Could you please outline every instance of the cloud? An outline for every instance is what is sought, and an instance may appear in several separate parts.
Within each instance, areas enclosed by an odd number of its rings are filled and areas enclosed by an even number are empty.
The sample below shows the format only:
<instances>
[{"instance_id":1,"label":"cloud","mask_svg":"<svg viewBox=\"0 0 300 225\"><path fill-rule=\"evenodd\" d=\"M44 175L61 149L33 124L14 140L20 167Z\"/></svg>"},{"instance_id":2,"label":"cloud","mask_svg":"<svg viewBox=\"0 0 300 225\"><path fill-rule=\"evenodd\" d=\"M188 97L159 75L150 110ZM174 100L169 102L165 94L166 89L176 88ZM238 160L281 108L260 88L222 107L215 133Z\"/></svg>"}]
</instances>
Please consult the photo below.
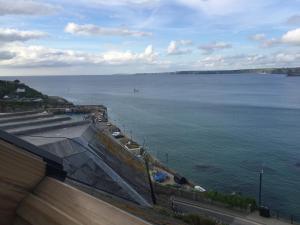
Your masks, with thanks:
<instances>
[{"instance_id":1,"label":"cloud","mask_svg":"<svg viewBox=\"0 0 300 225\"><path fill-rule=\"evenodd\" d=\"M0 16L9 15L47 15L59 10L59 7L46 3L36 1L26 0L0 0Z\"/></svg>"},{"instance_id":2,"label":"cloud","mask_svg":"<svg viewBox=\"0 0 300 225\"><path fill-rule=\"evenodd\" d=\"M167 54L170 55L180 55L187 54L192 52L192 49L188 48L185 48L185 46L188 46L193 44L192 41L188 40L180 40L176 41L171 41L167 49Z\"/></svg>"},{"instance_id":3,"label":"cloud","mask_svg":"<svg viewBox=\"0 0 300 225\"><path fill-rule=\"evenodd\" d=\"M156 58L159 54L155 53L152 45L148 45L143 53L134 53L130 51L123 52L117 51L109 51L102 54L100 58L104 62L110 64L114 64L133 63L142 63L140 62L148 63L153 64L151 63L156 63Z\"/></svg>"},{"instance_id":4,"label":"cloud","mask_svg":"<svg viewBox=\"0 0 300 225\"><path fill-rule=\"evenodd\" d=\"M202 45L198 47L199 49L204 51L205 54L210 54L217 50L220 50L232 48L232 45L228 43L222 42L214 42L214 43L203 45Z\"/></svg>"},{"instance_id":5,"label":"cloud","mask_svg":"<svg viewBox=\"0 0 300 225\"><path fill-rule=\"evenodd\" d=\"M286 22L286 24L291 25L300 25L300 15L294 15L290 17L289 17Z\"/></svg>"},{"instance_id":6,"label":"cloud","mask_svg":"<svg viewBox=\"0 0 300 225\"><path fill-rule=\"evenodd\" d=\"M280 38L270 38L268 39L265 34L257 34L250 37L251 39L260 43L262 47L272 47L284 44L295 45L300 45L300 28L292 30L291 30L282 35Z\"/></svg>"},{"instance_id":7,"label":"cloud","mask_svg":"<svg viewBox=\"0 0 300 225\"><path fill-rule=\"evenodd\" d=\"M296 29L289 31L285 34L282 37L282 42L288 44L296 45L300 45L300 28Z\"/></svg>"},{"instance_id":8,"label":"cloud","mask_svg":"<svg viewBox=\"0 0 300 225\"><path fill-rule=\"evenodd\" d=\"M0 51L0 61L7 60L9 60L15 57L17 55L13 53L8 51Z\"/></svg>"},{"instance_id":9,"label":"cloud","mask_svg":"<svg viewBox=\"0 0 300 225\"><path fill-rule=\"evenodd\" d=\"M265 47L266 48L278 46L280 43L281 45L281 40L276 38L272 38L268 39L265 34L261 33L260 34L256 34L250 37L251 40L256 41L260 43L261 47Z\"/></svg>"},{"instance_id":10,"label":"cloud","mask_svg":"<svg viewBox=\"0 0 300 225\"><path fill-rule=\"evenodd\" d=\"M236 69L259 68L282 67L294 67L299 65L298 63L300 59L300 53L294 52L275 52L268 54L248 54L226 55L227 56L219 55L213 55L204 57L197 61L193 66L196 68L201 68L201 70L211 70Z\"/></svg>"},{"instance_id":11,"label":"cloud","mask_svg":"<svg viewBox=\"0 0 300 225\"><path fill-rule=\"evenodd\" d=\"M74 23L68 23L66 27L65 28L65 32L70 33L75 35L100 36L133 36L138 37L149 36L153 35L151 33L138 31L131 30L124 28L114 28L102 27L91 24L87 24L81 25Z\"/></svg>"},{"instance_id":12,"label":"cloud","mask_svg":"<svg viewBox=\"0 0 300 225\"><path fill-rule=\"evenodd\" d=\"M177 0L178 3L194 10L197 10L209 15L225 15L245 11L250 8L254 8L257 4L261 5L263 4L259 1L254 0L250 1L246 0Z\"/></svg>"},{"instance_id":13,"label":"cloud","mask_svg":"<svg viewBox=\"0 0 300 225\"><path fill-rule=\"evenodd\" d=\"M262 33L260 34L256 34L252 36L251 37L252 40L257 41L264 41L266 39L266 35Z\"/></svg>"},{"instance_id":14,"label":"cloud","mask_svg":"<svg viewBox=\"0 0 300 225\"><path fill-rule=\"evenodd\" d=\"M163 63L158 60L158 55L153 49L152 45L147 46L147 47L144 51L140 53L136 53L129 51L111 51L100 53L91 53L81 52L70 50L65 50L43 47L45 46L26 46L21 43L10 43L2 47L1 51L6 51L8 57L8 53L15 57L8 58L4 61L0 61L0 66L13 67L59 67L66 66L89 65L126 65L131 64L135 65L142 64L158 64Z\"/></svg>"},{"instance_id":15,"label":"cloud","mask_svg":"<svg viewBox=\"0 0 300 225\"><path fill-rule=\"evenodd\" d=\"M111 6L116 5L143 5L141 6L153 4L161 1L159 0L108 0L110 1L104 0L80 0L83 2L87 2L91 4L109 5Z\"/></svg>"},{"instance_id":16,"label":"cloud","mask_svg":"<svg viewBox=\"0 0 300 225\"><path fill-rule=\"evenodd\" d=\"M42 38L47 36L47 34L43 32L37 31L23 31L14 29L4 28L0 28L0 43L7 42L23 41L27 41L33 39L37 39Z\"/></svg>"}]
</instances>

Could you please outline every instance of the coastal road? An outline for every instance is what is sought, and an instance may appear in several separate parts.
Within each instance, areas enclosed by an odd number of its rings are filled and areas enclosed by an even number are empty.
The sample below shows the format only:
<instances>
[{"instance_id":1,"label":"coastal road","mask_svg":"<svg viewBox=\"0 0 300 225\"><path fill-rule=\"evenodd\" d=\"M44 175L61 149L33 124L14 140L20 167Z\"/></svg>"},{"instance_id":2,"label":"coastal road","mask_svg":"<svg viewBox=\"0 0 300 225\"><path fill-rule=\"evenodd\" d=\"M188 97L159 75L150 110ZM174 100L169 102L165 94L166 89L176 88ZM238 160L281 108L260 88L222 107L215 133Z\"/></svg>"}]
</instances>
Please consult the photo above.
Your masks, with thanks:
<instances>
[{"instance_id":1,"label":"coastal road","mask_svg":"<svg viewBox=\"0 0 300 225\"><path fill-rule=\"evenodd\" d=\"M233 225L266 225L270 224L275 225L287 225L288 223L274 219L267 218L262 218L258 216L253 214L252 216L248 215L241 214L230 211L225 210L209 205L202 204L197 202L197 203L183 199L175 198L173 198L173 205L175 209L181 212L188 213L197 214L207 216L211 218L213 218L223 223Z\"/></svg>"}]
</instances>

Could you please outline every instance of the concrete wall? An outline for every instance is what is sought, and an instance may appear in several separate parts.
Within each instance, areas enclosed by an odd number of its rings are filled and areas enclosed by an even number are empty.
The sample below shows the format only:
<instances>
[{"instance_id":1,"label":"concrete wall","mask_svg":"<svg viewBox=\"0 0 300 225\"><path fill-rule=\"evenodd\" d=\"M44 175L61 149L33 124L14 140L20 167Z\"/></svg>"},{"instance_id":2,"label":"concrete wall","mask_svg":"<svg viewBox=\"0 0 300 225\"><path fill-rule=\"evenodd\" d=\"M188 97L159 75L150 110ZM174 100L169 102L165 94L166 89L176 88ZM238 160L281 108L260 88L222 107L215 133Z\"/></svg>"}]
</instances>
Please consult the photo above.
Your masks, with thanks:
<instances>
[{"instance_id":1,"label":"concrete wall","mask_svg":"<svg viewBox=\"0 0 300 225\"><path fill-rule=\"evenodd\" d=\"M96 131L93 127L90 127L84 134L83 136L87 141L93 149L104 161L106 163L127 182L140 194L150 203L152 203L150 188L146 168L144 162L126 150L119 144L113 138L109 133Z\"/></svg>"}]
</instances>

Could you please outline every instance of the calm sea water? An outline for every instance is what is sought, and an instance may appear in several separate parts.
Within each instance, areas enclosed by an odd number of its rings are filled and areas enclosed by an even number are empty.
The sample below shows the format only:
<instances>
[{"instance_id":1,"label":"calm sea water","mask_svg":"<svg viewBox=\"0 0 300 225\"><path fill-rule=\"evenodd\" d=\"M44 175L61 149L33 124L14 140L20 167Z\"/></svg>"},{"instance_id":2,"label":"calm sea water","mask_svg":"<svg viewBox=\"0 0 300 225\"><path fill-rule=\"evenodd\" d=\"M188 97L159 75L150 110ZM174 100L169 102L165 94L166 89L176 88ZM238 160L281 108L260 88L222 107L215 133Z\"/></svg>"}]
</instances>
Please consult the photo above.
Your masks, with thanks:
<instances>
[{"instance_id":1,"label":"calm sea water","mask_svg":"<svg viewBox=\"0 0 300 225\"><path fill-rule=\"evenodd\" d=\"M146 145L154 155L174 169L207 189L214 189L227 192L240 192L245 195L257 196L259 172L264 167L263 188L263 202L270 207L287 215L294 214L300 220L300 77L287 77L280 75L191 75L184 75L94 76L30 77L18 77L22 81L47 94L52 95L62 96L78 104L105 104L109 109L109 114L112 120L141 143L145 140ZM134 88L138 89L139 93L133 93ZM166 163L166 152L170 156Z\"/></svg>"}]
</instances>

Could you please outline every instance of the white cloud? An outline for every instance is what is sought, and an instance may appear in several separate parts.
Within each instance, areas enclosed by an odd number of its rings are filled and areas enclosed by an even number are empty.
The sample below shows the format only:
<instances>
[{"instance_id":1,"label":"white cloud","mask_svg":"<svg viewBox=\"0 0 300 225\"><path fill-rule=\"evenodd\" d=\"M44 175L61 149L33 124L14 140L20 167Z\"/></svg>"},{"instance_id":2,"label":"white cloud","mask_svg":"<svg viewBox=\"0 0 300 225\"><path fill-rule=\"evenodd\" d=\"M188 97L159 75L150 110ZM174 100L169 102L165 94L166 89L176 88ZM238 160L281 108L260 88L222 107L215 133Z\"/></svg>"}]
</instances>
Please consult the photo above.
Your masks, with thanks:
<instances>
[{"instance_id":1,"label":"white cloud","mask_svg":"<svg viewBox=\"0 0 300 225\"><path fill-rule=\"evenodd\" d=\"M144 52L140 53L134 53L130 51L123 52L117 51L109 51L102 54L101 59L102 60L107 63L109 64L113 64L132 63L142 62L147 63L156 63L156 58L158 54L154 52L153 47L152 45L148 45Z\"/></svg>"},{"instance_id":2,"label":"white cloud","mask_svg":"<svg viewBox=\"0 0 300 225\"><path fill-rule=\"evenodd\" d=\"M232 45L228 43L222 42L215 42L213 43L199 46L199 49L204 51L205 54L210 54L217 50L220 50L232 48Z\"/></svg>"},{"instance_id":3,"label":"white cloud","mask_svg":"<svg viewBox=\"0 0 300 225\"><path fill-rule=\"evenodd\" d=\"M187 54L192 52L192 49L184 47L194 44L189 40L179 40L177 41L171 41L167 49L167 54L170 55L180 55Z\"/></svg>"},{"instance_id":4,"label":"white cloud","mask_svg":"<svg viewBox=\"0 0 300 225\"><path fill-rule=\"evenodd\" d=\"M212 15L224 15L233 13L238 12L245 11L250 8L252 8L258 4L258 2L263 2L254 0L250 1L246 0L177 0L178 3L188 7L195 10L198 10L205 13L205 14Z\"/></svg>"},{"instance_id":5,"label":"white cloud","mask_svg":"<svg viewBox=\"0 0 300 225\"><path fill-rule=\"evenodd\" d=\"M104 0L81 0L82 2L86 2L94 4L107 5L133 5L131 4L138 5L147 5L155 3L160 2L160 0L108 0L110 1Z\"/></svg>"},{"instance_id":6,"label":"white cloud","mask_svg":"<svg viewBox=\"0 0 300 225\"><path fill-rule=\"evenodd\" d=\"M265 34L256 34L250 37L251 39L260 43L261 47L265 47L266 48L270 47L274 47L280 44L281 44L281 40L276 38L272 38L268 39Z\"/></svg>"},{"instance_id":7,"label":"white cloud","mask_svg":"<svg viewBox=\"0 0 300 225\"><path fill-rule=\"evenodd\" d=\"M300 45L300 28L297 29L289 31L285 34L282 37L282 42L284 43L296 45Z\"/></svg>"},{"instance_id":8,"label":"white cloud","mask_svg":"<svg viewBox=\"0 0 300 225\"><path fill-rule=\"evenodd\" d=\"M201 68L201 70L209 70L238 69L257 68L280 67L292 67L299 66L300 54L295 52L276 52L268 54L253 54L231 55L213 55L204 57L197 61L194 65L195 68Z\"/></svg>"},{"instance_id":9,"label":"white cloud","mask_svg":"<svg viewBox=\"0 0 300 225\"><path fill-rule=\"evenodd\" d=\"M266 35L262 33L258 34L256 34L252 36L251 37L252 40L257 41L264 41L266 39Z\"/></svg>"},{"instance_id":10,"label":"white cloud","mask_svg":"<svg viewBox=\"0 0 300 225\"><path fill-rule=\"evenodd\" d=\"M33 39L38 39L47 36L47 34L43 32L37 31L23 31L14 29L4 28L0 28L0 42L6 42L23 41L27 41Z\"/></svg>"},{"instance_id":11,"label":"white cloud","mask_svg":"<svg viewBox=\"0 0 300 225\"><path fill-rule=\"evenodd\" d=\"M8 58L7 56L6 60L0 61L0 65L10 67L58 67L65 66L88 65L107 65L148 64L158 64L163 63L158 60L158 55L153 49L152 45L147 46L147 47L144 51L140 53L136 53L129 51L121 52L123 51L110 51L102 53L91 53L81 52L70 50L64 50L44 47L42 46L26 46L20 43L9 43L4 46L0 51L6 52L6 54L10 54L15 57Z\"/></svg>"},{"instance_id":12,"label":"white cloud","mask_svg":"<svg viewBox=\"0 0 300 225\"><path fill-rule=\"evenodd\" d=\"M7 15L46 15L54 12L58 10L60 8L58 7L50 4L37 1L25 0L0 0L0 16Z\"/></svg>"},{"instance_id":13,"label":"white cloud","mask_svg":"<svg viewBox=\"0 0 300 225\"><path fill-rule=\"evenodd\" d=\"M291 30L286 33L280 38L272 38L268 39L265 34L257 34L251 37L252 40L260 42L262 47L273 47L281 44L300 45L300 28L292 30Z\"/></svg>"},{"instance_id":14,"label":"white cloud","mask_svg":"<svg viewBox=\"0 0 300 225\"><path fill-rule=\"evenodd\" d=\"M91 24L87 24L81 25L74 23L68 23L66 27L65 28L65 32L77 35L87 35L106 36L136 36L134 37L150 36L151 34L152 33L137 31L131 30L124 28L114 28L102 27Z\"/></svg>"}]
</instances>

